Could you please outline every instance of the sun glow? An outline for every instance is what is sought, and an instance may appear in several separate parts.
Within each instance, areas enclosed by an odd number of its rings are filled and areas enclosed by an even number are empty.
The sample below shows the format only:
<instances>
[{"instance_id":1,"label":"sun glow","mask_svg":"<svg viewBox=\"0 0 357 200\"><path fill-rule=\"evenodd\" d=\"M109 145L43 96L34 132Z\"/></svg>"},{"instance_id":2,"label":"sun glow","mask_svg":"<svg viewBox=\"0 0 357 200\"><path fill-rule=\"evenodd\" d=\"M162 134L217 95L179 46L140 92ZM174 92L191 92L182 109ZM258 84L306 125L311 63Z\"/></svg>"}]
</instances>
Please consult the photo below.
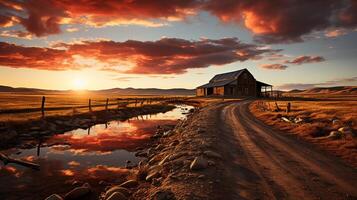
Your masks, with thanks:
<instances>
[{"instance_id":1,"label":"sun glow","mask_svg":"<svg viewBox=\"0 0 357 200\"><path fill-rule=\"evenodd\" d=\"M78 78L74 80L73 83L73 89L77 90L81 90L85 89L86 85L86 81L85 80L81 78Z\"/></svg>"}]
</instances>

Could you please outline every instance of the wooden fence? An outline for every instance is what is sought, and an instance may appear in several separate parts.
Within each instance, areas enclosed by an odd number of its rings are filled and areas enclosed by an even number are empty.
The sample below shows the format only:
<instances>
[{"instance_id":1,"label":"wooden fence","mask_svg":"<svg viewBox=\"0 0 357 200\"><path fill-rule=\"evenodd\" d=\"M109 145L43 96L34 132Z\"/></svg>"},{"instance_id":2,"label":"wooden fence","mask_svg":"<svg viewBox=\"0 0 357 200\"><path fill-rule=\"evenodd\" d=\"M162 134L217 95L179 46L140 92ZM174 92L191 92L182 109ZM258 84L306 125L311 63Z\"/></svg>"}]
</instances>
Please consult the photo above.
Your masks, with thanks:
<instances>
[{"instance_id":1,"label":"wooden fence","mask_svg":"<svg viewBox=\"0 0 357 200\"><path fill-rule=\"evenodd\" d=\"M39 101L39 107L25 108L17 108L1 109L0 114L7 114L26 113L41 112L41 116L44 118L46 115L46 111L56 111L69 110L73 110L73 114L78 109L83 109L88 108L87 112L93 112L93 108L104 108L96 111L104 110L108 111L110 108L110 106L115 106L115 110L116 109L124 108L128 106L131 107L140 107L144 105L150 105L154 104L167 103L184 100L186 97L157 97L135 98L112 98L100 99L95 99L95 101L106 102L103 104L93 104L93 99L89 98L87 105L66 106L67 105L61 106L46 107L46 97L43 95L41 104Z\"/></svg>"}]
</instances>

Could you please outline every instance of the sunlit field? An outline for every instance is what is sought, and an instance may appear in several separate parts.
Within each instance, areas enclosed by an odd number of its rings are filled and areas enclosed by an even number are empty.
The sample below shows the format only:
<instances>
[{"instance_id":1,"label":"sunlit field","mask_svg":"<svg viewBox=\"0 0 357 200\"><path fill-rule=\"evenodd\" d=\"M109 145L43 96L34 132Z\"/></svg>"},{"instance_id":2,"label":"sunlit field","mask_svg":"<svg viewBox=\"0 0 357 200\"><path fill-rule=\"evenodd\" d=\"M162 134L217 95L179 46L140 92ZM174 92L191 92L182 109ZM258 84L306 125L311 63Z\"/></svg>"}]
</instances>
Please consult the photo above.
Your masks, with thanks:
<instances>
[{"instance_id":1,"label":"sunlit field","mask_svg":"<svg viewBox=\"0 0 357 200\"><path fill-rule=\"evenodd\" d=\"M330 151L334 154L341 157L357 167L357 155L356 151L357 147L357 138L353 137L357 129L357 95L323 95L313 94L302 96L294 95L298 99L290 98L292 99L273 101L275 100L267 100L255 101L250 107L251 112L262 121L286 133L290 133L309 141L317 144L321 147ZM352 128L352 134L348 133L336 138L331 136L331 132L338 130L343 127L348 127ZM291 111L287 114L286 109L289 101L291 104ZM276 102L280 110L278 112L275 103ZM283 118L290 120L286 122Z\"/></svg>"},{"instance_id":2,"label":"sunlit field","mask_svg":"<svg viewBox=\"0 0 357 200\"><path fill-rule=\"evenodd\" d=\"M83 113L89 111L89 99L91 99L91 103L92 111L104 110L107 98L109 99L108 105L108 109L116 109L125 106L135 106L135 102L137 98L137 106L148 104L157 104L159 101L152 101L150 102L146 101L141 104L141 99L168 98L172 96L153 96L149 95L137 96L132 95L126 96L107 94L100 94L92 92L67 92L65 93L53 93L39 94L17 93L0 93L0 121L15 121L22 120L37 119L41 117L41 111L42 97L46 96L45 105L45 109L50 109L45 112L45 116L64 115L69 115ZM35 111L26 111L26 109L39 109Z\"/></svg>"}]
</instances>

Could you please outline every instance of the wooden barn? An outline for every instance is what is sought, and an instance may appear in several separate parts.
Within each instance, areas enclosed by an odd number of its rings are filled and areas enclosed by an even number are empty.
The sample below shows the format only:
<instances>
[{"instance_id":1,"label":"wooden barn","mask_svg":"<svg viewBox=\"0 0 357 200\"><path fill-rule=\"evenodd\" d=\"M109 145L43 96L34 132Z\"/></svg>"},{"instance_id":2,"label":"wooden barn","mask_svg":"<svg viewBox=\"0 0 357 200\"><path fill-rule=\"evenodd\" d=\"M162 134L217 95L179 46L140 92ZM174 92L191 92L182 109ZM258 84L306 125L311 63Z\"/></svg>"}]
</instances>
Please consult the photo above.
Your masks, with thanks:
<instances>
[{"instance_id":1,"label":"wooden barn","mask_svg":"<svg viewBox=\"0 0 357 200\"><path fill-rule=\"evenodd\" d=\"M241 70L220 74L215 75L208 83L203 85L196 88L196 96L232 96L236 97L245 96L257 97L268 96L272 93L272 85L267 84L256 80L252 74L246 69L241 69Z\"/></svg>"}]
</instances>

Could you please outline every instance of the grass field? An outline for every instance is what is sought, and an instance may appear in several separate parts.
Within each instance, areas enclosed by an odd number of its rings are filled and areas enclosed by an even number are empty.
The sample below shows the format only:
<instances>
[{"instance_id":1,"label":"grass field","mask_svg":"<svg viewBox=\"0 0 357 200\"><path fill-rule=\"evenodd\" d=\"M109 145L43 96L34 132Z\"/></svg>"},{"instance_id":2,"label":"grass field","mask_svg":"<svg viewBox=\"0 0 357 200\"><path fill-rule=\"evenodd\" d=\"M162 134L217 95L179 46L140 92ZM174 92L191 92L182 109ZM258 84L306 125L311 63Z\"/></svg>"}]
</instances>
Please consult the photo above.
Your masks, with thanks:
<instances>
[{"instance_id":1,"label":"grass field","mask_svg":"<svg viewBox=\"0 0 357 200\"><path fill-rule=\"evenodd\" d=\"M92 111L105 110L106 99L109 98L109 104L108 108L111 109L118 108L118 103L122 105L125 103L129 102L128 106L135 106L135 99L169 98L170 96L162 97L164 96L124 96L107 94L103 94L80 92L69 92L67 93L54 93L40 94L18 93L0 93L0 122L36 119L41 117L41 111L40 111L42 100L42 96L46 97L45 105L46 111L46 116L61 115L70 115L74 113L83 113L89 111L88 104L89 99L91 99ZM160 103L157 101L153 101L152 104ZM144 102L146 105L148 102Z\"/></svg>"},{"instance_id":2,"label":"grass field","mask_svg":"<svg viewBox=\"0 0 357 200\"><path fill-rule=\"evenodd\" d=\"M287 133L293 134L310 142L317 144L322 148L327 150L338 156L339 156L356 166L357 166L357 138L352 136L357 132L357 95L321 95L309 94L311 95L297 96L282 101L262 100L258 100L251 104L250 109L255 116L263 122ZM342 137L337 139L333 137L329 137L331 131L335 131L343 127L347 127L353 132L350 134L345 134L346 137ZM286 113L287 102L291 102L291 112ZM281 110L276 112L276 109L275 101ZM282 116L292 121L291 122L282 120ZM293 120L303 120L297 123Z\"/></svg>"}]
</instances>

